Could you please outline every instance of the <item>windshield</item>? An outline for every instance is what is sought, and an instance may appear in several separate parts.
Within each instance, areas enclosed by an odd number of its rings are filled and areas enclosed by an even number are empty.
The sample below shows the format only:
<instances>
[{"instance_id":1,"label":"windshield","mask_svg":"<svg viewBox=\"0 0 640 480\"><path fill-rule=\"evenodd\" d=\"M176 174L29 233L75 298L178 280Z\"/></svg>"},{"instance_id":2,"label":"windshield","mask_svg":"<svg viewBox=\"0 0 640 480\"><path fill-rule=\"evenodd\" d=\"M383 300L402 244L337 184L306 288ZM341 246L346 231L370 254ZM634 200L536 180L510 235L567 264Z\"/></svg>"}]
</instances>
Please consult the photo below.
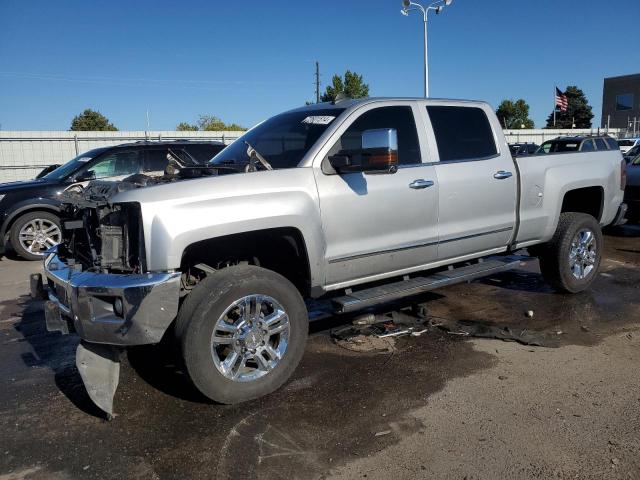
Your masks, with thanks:
<instances>
[{"instance_id":1,"label":"windshield","mask_svg":"<svg viewBox=\"0 0 640 480\"><path fill-rule=\"evenodd\" d=\"M64 179L73 173L86 163L99 155L109 148L97 148L81 154L59 167L43 177L41 178L57 180Z\"/></svg>"},{"instance_id":2,"label":"windshield","mask_svg":"<svg viewBox=\"0 0 640 480\"><path fill-rule=\"evenodd\" d=\"M305 155L334 120L345 110L332 107L332 109L308 110L280 114L269 119L250 130L221 152L210 161L210 165L221 166L228 166L235 168L246 166L250 160L247 154L248 143L275 169L295 168Z\"/></svg>"}]
</instances>

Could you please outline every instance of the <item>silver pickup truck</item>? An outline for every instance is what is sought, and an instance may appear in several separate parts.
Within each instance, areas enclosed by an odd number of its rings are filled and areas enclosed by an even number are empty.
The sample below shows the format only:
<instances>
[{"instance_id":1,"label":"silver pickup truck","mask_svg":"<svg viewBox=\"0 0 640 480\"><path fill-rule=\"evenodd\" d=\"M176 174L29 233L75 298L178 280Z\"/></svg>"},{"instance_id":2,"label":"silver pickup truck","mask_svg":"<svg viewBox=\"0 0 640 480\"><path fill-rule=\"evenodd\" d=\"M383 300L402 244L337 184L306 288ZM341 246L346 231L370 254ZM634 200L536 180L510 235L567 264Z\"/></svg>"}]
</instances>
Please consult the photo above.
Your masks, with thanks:
<instances>
[{"instance_id":1,"label":"silver pickup truck","mask_svg":"<svg viewBox=\"0 0 640 480\"><path fill-rule=\"evenodd\" d=\"M180 176L177 168L163 178L94 183L68 202L63 227L63 242L44 258L45 277L32 277L33 295L47 295L46 320L49 331L76 332L82 339L75 359L90 396L101 408L111 415L119 368L119 352L127 346L158 343L173 338L179 346L185 370L201 393L220 403L237 403L273 392L289 378L303 355L308 328L307 299L329 299L336 312L350 312L518 266L513 253L528 246L530 255L539 257L542 274L557 291L573 293L586 289L596 276L603 248L602 227L623 221L624 162L619 150L538 155L513 159L497 118L487 103L471 101L377 98L312 105L283 113L260 123L212 159L206 174Z\"/></svg>"}]
</instances>

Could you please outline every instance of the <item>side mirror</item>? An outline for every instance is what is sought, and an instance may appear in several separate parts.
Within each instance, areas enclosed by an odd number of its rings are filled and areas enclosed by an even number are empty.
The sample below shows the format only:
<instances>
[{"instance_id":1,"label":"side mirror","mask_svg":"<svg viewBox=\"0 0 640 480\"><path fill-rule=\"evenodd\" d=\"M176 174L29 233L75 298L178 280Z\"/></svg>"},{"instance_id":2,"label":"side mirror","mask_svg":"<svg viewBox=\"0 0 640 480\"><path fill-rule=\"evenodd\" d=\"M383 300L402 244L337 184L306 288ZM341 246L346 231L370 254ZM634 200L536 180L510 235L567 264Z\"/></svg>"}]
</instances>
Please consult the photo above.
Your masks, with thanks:
<instances>
[{"instance_id":1,"label":"side mirror","mask_svg":"<svg viewBox=\"0 0 640 480\"><path fill-rule=\"evenodd\" d=\"M86 171L80 173L76 176L75 181L87 181L94 180L96 177L95 172L92 170L84 170Z\"/></svg>"},{"instance_id":2,"label":"side mirror","mask_svg":"<svg viewBox=\"0 0 640 480\"><path fill-rule=\"evenodd\" d=\"M332 167L339 173L367 172L378 173L395 173L397 169L398 158L397 133L396 129L374 129L363 131L361 139L362 150L354 152L341 152L328 158Z\"/></svg>"}]
</instances>

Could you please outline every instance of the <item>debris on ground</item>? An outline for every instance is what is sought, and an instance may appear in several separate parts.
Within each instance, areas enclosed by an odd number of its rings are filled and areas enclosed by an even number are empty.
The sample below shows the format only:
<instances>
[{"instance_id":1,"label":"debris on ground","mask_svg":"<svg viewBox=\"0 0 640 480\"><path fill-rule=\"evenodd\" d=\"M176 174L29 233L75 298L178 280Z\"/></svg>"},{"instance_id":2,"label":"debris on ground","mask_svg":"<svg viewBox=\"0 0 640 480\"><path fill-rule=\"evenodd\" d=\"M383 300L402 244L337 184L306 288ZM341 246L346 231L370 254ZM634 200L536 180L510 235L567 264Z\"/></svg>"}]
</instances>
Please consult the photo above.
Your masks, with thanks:
<instances>
[{"instance_id":1,"label":"debris on ground","mask_svg":"<svg viewBox=\"0 0 640 480\"><path fill-rule=\"evenodd\" d=\"M378 437L387 435L392 433L392 431L390 430L384 430L386 431L382 431L375 433L375 437Z\"/></svg>"},{"instance_id":2,"label":"debris on ground","mask_svg":"<svg viewBox=\"0 0 640 480\"><path fill-rule=\"evenodd\" d=\"M336 344L349 350L361 352L368 351L377 351L390 352L395 350L394 338L407 335L420 336L428 330L425 319L407 314L402 311L395 311L389 313L378 315L371 313L359 316L352 320L352 324L344 327L340 327L332 330L331 335Z\"/></svg>"},{"instance_id":3,"label":"debris on ground","mask_svg":"<svg viewBox=\"0 0 640 480\"><path fill-rule=\"evenodd\" d=\"M429 325L443 330L452 335L466 336L484 338L492 338L507 341L514 341L524 345L536 346L553 347L558 346L557 340L547 338L544 332L533 331L525 328L518 328L507 326L498 326L484 323L477 321L459 321L436 317L430 319Z\"/></svg>"}]
</instances>

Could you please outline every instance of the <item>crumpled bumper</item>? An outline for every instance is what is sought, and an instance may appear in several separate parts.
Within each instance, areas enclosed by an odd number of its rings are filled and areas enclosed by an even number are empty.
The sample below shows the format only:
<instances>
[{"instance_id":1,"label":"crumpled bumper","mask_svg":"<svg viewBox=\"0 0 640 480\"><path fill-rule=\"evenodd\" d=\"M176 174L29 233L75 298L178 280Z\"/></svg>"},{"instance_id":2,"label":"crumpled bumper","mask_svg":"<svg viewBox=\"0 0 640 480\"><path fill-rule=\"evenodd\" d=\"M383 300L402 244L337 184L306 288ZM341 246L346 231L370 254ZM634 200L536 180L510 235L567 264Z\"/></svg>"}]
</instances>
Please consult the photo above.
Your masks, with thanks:
<instances>
[{"instance_id":1,"label":"crumpled bumper","mask_svg":"<svg viewBox=\"0 0 640 480\"><path fill-rule=\"evenodd\" d=\"M80 271L64 263L58 256L54 248L44 259L45 282L35 276L31 281L33 297L42 297L45 289L48 299L44 307L48 331L77 332L82 339L89 342L121 346L140 345L158 343L177 314L179 301L180 272L170 272L139 274L109 274Z\"/></svg>"}]
</instances>

